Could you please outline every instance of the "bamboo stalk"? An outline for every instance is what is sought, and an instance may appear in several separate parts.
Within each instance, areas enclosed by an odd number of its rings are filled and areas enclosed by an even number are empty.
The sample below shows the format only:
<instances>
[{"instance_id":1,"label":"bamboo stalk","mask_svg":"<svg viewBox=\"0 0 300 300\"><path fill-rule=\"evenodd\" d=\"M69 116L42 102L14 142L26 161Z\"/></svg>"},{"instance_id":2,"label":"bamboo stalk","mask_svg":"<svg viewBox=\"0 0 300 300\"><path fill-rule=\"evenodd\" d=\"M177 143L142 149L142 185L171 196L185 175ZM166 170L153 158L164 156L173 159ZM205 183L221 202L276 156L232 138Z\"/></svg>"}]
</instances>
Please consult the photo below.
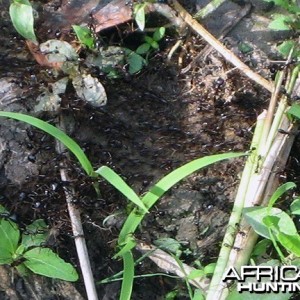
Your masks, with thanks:
<instances>
[{"instance_id":1,"label":"bamboo stalk","mask_svg":"<svg viewBox=\"0 0 300 300\"><path fill-rule=\"evenodd\" d=\"M245 197L244 206L249 207L256 205L266 205L271 195L276 189L278 185L275 181L278 168L284 168L288 155L292 146L296 131L298 126L291 124L285 114L287 107L286 97L282 96L274 118L272 113L272 122L269 127L269 131L267 135L263 124L260 141L257 153L265 153L266 157L262 158L261 167L258 163L259 168L253 173L249 181ZM257 238L256 234L246 222L242 220L238 231L235 235L235 240L229 255L226 267L224 267L222 275L214 274L208 294L207 299L226 299L229 291L226 285L221 281L221 277L229 267L234 267L238 269L243 265L247 264ZM295 82L294 77L299 75L293 71L291 78L291 82ZM289 134L283 134L278 132L278 128L291 133ZM291 93L293 87L288 81L287 87ZM268 117L265 121L270 122L271 115L269 112ZM277 82L277 87L281 85L282 80ZM274 93L278 97L278 87ZM275 98L275 95L272 95L272 102ZM296 67L298 73L300 67ZM272 111L272 103L269 107ZM265 143L267 139L270 143Z\"/></svg>"},{"instance_id":2,"label":"bamboo stalk","mask_svg":"<svg viewBox=\"0 0 300 300\"><path fill-rule=\"evenodd\" d=\"M266 115L265 111L260 115L258 116L257 123L254 134L250 149L253 149L251 153L246 162L243 172L239 187L235 198L234 205L228 224L227 228L219 255L214 273L208 292L206 299L218 299L219 295L221 294L223 289L226 288L226 284L221 282L223 274L224 274L231 251L231 247L227 247L233 245L236 236L236 232L238 229L236 225L240 223L241 216L244 205L246 193L252 175L257 167L257 151L255 150L260 142L262 130Z\"/></svg>"}]
</instances>

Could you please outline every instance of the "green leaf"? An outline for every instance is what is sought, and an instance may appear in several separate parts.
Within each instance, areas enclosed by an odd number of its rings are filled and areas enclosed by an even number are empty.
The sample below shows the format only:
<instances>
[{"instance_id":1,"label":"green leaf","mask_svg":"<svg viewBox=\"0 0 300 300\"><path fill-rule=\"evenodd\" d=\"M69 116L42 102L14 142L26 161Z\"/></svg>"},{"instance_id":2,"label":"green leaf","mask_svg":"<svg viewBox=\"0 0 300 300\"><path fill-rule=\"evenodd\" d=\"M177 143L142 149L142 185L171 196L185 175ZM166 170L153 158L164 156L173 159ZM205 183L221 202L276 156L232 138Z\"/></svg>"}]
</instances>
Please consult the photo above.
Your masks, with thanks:
<instances>
[{"instance_id":1,"label":"green leaf","mask_svg":"<svg viewBox=\"0 0 300 300\"><path fill-rule=\"evenodd\" d=\"M120 296L120 300L130 300L131 298L133 284L134 276L134 262L133 257L131 251L127 252L122 255L124 267L122 286Z\"/></svg>"},{"instance_id":2,"label":"green leaf","mask_svg":"<svg viewBox=\"0 0 300 300\"><path fill-rule=\"evenodd\" d=\"M212 263L208 264L208 265L204 267L204 270L205 274L213 274L216 266L216 263Z\"/></svg>"},{"instance_id":3,"label":"green leaf","mask_svg":"<svg viewBox=\"0 0 300 300\"><path fill-rule=\"evenodd\" d=\"M145 42L151 45L154 40L153 39L153 38L147 35L144 37Z\"/></svg>"},{"instance_id":4,"label":"green leaf","mask_svg":"<svg viewBox=\"0 0 300 300\"><path fill-rule=\"evenodd\" d=\"M25 232L23 232L22 237L22 245L26 248L34 246L41 246L46 240L48 236L48 227L43 219L39 219L37 220L36 220L31 224L27 226Z\"/></svg>"},{"instance_id":5,"label":"green leaf","mask_svg":"<svg viewBox=\"0 0 300 300\"><path fill-rule=\"evenodd\" d=\"M143 31L145 27L145 10L146 4L144 3L139 3L141 4L136 4L135 3L133 12L134 16L134 19L136 22L140 30Z\"/></svg>"},{"instance_id":6,"label":"green leaf","mask_svg":"<svg viewBox=\"0 0 300 300\"><path fill-rule=\"evenodd\" d=\"M136 205L141 208L144 212L148 212L147 208L138 196L127 184L119 175L110 168L106 166L101 166L98 170L94 171L105 179L118 190L127 198Z\"/></svg>"},{"instance_id":7,"label":"green leaf","mask_svg":"<svg viewBox=\"0 0 300 300\"><path fill-rule=\"evenodd\" d=\"M155 41L153 40L151 44L151 47L154 49L159 49L159 44Z\"/></svg>"},{"instance_id":8,"label":"green leaf","mask_svg":"<svg viewBox=\"0 0 300 300\"><path fill-rule=\"evenodd\" d=\"M36 247L36 248L30 250L24 253L23 256L26 260L24 263L25 266L33 272L37 274L42 275L47 277L56 278L68 281L78 281L78 275L74 267L69 263L67 263L51 250L47 248Z\"/></svg>"},{"instance_id":9,"label":"green leaf","mask_svg":"<svg viewBox=\"0 0 300 300\"><path fill-rule=\"evenodd\" d=\"M178 168L167 175L154 185L150 189L142 199L143 202L148 209L149 209L156 203L158 199L172 187L180 181L196 171L198 171L203 168L219 161L226 159L234 158L239 157L245 155L245 153L225 153L216 155L208 156L202 158L196 159ZM134 233L136 229L142 220L146 213L139 213L135 208L130 214L126 220L119 235L118 243L121 244L126 240L126 236L130 233Z\"/></svg>"},{"instance_id":10,"label":"green leaf","mask_svg":"<svg viewBox=\"0 0 300 300\"><path fill-rule=\"evenodd\" d=\"M281 233L280 232L277 236L278 241L282 244L283 247L295 255L299 257L300 257L300 237L298 234L292 235Z\"/></svg>"},{"instance_id":11,"label":"green leaf","mask_svg":"<svg viewBox=\"0 0 300 300\"><path fill-rule=\"evenodd\" d=\"M157 43L159 41L164 37L165 33L165 27L160 27L156 29L153 35L153 41L154 39Z\"/></svg>"},{"instance_id":12,"label":"green leaf","mask_svg":"<svg viewBox=\"0 0 300 300\"><path fill-rule=\"evenodd\" d=\"M12 254L9 250L8 248L4 247L3 248L1 244L0 247L0 265L5 264L11 264L13 261ZM2 244L2 241L1 242Z\"/></svg>"},{"instance_id":13,"label":"green leaf","mask_svg":"<svg viewBox=\"0 0 300 300\"><path fill-rule=\"evenodd\" d=\"M272 207L271 209L267 207L249 207L243 209L244 216L249 225L254 229L256 233L266 238L270 239L269 231L269 227L264 224L263 218L273 216L274 218L278 218L278 227L280 228L280 232L293 235L297 234L297 231L292 219L290 218L288 214L282 211L281 209ZM275 219L272 220L275 222Z\"/></svg>"},{"instance_id":14,"label":"green leaf","mask_svg":"<svg viewBox=\"0 0 300 300\"><path fill-rule=\"evenodd\" d=\"M298 119L300 119L300 105L296 103L293 103L291 107L288 109L287 114L288 114L292 115Z\"/></svg>"},{"instance_id":15,"label":"green leaf","mask_svg":"<svg viewBox=\"0 0 300 300\"><path fill-rule=\"evenodd\" d=\"M19 0L12 3L11 4L9 10L11 20L12 20L13 25L17 32L25 38L34 42L37 43L37 39L34 32L34 21L32 8L30 2L27 0Z\"/></svg>"},{"instance_id":16,"label":"green leaf","mask_svg":"<svg viewBox=\"0 0 300 300\"><path fill-rule=\"evenodd\" d=\"M291 213L295 215L300 215L300 198L296 198L292 203L290 207Z\"/></svg>"},{"instance_id":17,"label":"green leaf","mask_svg":"<svg viewBox=\"0 0 300 300\"><path fill-rule=\"evenodd\" d=\"M288 182L283 184L279 187L277 189L273 194L269 201L268 207L270 207L274 206L275 202L285 193L289 190L295 188L296 188L296 184L293 182Z\"/></svg>"},{"instance_id":18,"label":"green leaf","mask_svg":"<svg viewBox=\"0 0 300 300\"><path fill-rule=\"evenodd\" d=\"M292 48L294 49L293 53L292 54L292 58L296 58L300 56L300 51L297 43L296 42L292 40L287 40L289 41L285 41L277 46L277 49L281 54L284 58L288 58L289 55Z\"/></svg>"},{"instance_id":19,"label":"green leaf","mask_svg":"<svg viewBox=\"0 0 300 300\"><path fill-rule=\"evenodd\" d=\"M129 72L130 74L134 74L140 71L146 63L145 59L140 55L132 51L131 52L127 57L127 61L129 65Z\"/></svg>"},{"instance_id":20,"label":"green leaf","mask_svg":"<svg viewBox=\"0 0 300 300\"><path fill-rule=\"evenodd\" d=\"M268 216L265 216L262 220L264 225L266 225L270 230L271 228L274 234L278 233L278 228L279 218L274 216L266 215Z\"/></svg>"},{"instance_id":21,"label":"green leaf","mask_svg":"<svg viewBox=\"0 0 300 300\"><path fill-rule=\"evenodd\" d=\"M29 234L35 234L44 233L48 231L48 227L44 220L42 219L37 219L29 225L26 226L26 232ZM44 232L41 232L42 231Z\"/></svg>"},{"instance_id":22,"label":"green leaf","mask_svg":"<svg viewBox=\"0 0 300 300\"><path fill-rule=\"evenodd\" d=\"M192 280L196 278L200 278L204 276L205 276L205 274L204 270L193 270L188 274L187 278L190 280Z\"/></svg>"},{"instance_id":23,"label":"green leaf","mask_svg":"<svg viewBox=\"0 0 300 300\"><path fill-rule=\"evenodd\" d=\"M62 131L52 125L37 118L24 114L20 113L8 112L0 111L0 117L6 117L22 121L38 128L49 134L60 141L62 143L74 154L87 174L91 176L95 176L92 165L86 156L83 151L77 143Z\"/></svg>"},{"instance_id":24,"label":"green leaf","mask_svg":"<svg viewBox=\"0 0 300 300\"><path fill-rule=\"evenodd\" d=\"M272 245L272 242L268 239L264 239L260 241L255 245L254 249L251 254L252 257L257 256L261 256L266 253L268 247Z\"/></svg>"},{"instance_id":25,"label":"green leaf","mask_svg":"<svg viewBox=\"0 0 300 300\"><path fill-rule=\"evenodd\" d=\"M75 25L72 25L72 27L80 43L86 46L91 49L94 49L95 47L95 40L90 29L87 27Z\"/></svg>"},{"instance_id":26,"label":"green leaf","mask_svg":"<svg viewBox=\"0 0 300 300\"><path fill-rule=\"evenodd\" d=\"M22 244L20 244L18 248L16 250L14 255L14 259L16 259L21 256L22 256L22 255L25 251L26 249L24 245Z\"/></svg>"},{"instance_id":27,"label":"green leaf","mask_svg":"<svg viewBox=\"0 0 300 300\"><path fill-rule=\"evenodd\" d=\"M135 52L140 55L146 54L149 50L151 46L149 45L151 44L145 43L142 44L137 48Z\"/></svg>"},{"instance_id":28,"label":"green leaf","mask_svg":"<svg viewBox=\"0 0 300 300\"><path fill-rule=\"evenodd\" d=\"M293 19L289 16L277 14L273 16L274 20L269 24L268 28L272 29L273 30L280 31L289 30L291 29L289 25L289 23L293 21Z\"/></svg>"},{"instance_id":29,"label":"green leaf","mask_svg":"<svg viewBox=\"0 0 300 300\"><path fill-rule=\"evenodd\" d=\"M5 253L8 252L12 255L13 255L17 248L20 237L20 233L18 227L14 222L1 218L0 221L0 234L1 248L6 249Z\"/></svg>"}]
</instances>

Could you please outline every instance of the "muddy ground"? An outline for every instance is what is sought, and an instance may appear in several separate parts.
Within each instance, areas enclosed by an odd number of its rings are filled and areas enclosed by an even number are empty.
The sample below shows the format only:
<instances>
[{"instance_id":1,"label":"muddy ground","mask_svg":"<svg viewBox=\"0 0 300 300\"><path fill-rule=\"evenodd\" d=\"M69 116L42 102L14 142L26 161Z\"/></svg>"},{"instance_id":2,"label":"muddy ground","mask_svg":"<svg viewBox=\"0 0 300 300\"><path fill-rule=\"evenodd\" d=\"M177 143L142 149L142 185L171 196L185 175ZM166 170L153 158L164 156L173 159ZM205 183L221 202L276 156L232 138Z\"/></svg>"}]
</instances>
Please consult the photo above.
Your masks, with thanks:
<instances>
[{"instance_id":1,"label":"muddy ground","mask_svg":"<svg viewBox=\"0 0 300 300\"><path fill-rule=\"evenodd\" d=\"M134 76L124 72L119 79L109 79L103 74L91 69L92 75L99 78L105 87L108 98L107 105L100 108L92 108L76 97L72 89L67 90L62 102L61 112L68 121L68 132L81 146L96 168L102 165L111 166L139 194L145 193L150 186L172 170L193 159L208 155L233 151L248 151L256 116L267 106L270 94L244 76L214 51L191 67L185 74L181 72L206 45L201 38L190 32L183 39L183 44L174 55L170 63L166 63L166 57L177 37L167 32L168 41L161 43L161 50L150 59L149 66ZM50 246L66 260L78 266L77 258L59 172L59 164L63 157L55 152L55 144L52 138L37 130L19 122L0 119L0 203L6 207L21 227L39 218L45 219L52 233ZM136 238L151 243L161 237L170 237L182 243L183 259L191 266L198 259L204 264L215 262L227 223L244 159L237 159L212 166L185 179L163 197L146 218ZM74 198L81 211L88 248L96 282L121 271L121 263L112 259L119 231L126 216L127 201L106 182L100 181L101 197L97 197L93 189L91 180L86 176L72 157L67 164L76 193ZM27 50L22 39L16 34L7 18L2 18L2 27L0 60L1 64L0 82L3 91L0 100L0 109L31 114L38 94L55 80L52 71L38 65ZM270 63L268 59L277 57L272 48L279 36L269 32L260 23L262 38L258 31L251 32L249 25L256 26L258 20L266 22L262 15L268 7L257 7L252 2L253 8L249 13L228 35L225 42L241 59L265 77L271 79ZM1 267L0 299L86 299L82 280L74 284L34 276L25 280L19 277L8 267ZM178 299L186 299L188 295L182 280L159 276L136 279L132 299L164 299L168 292L178 288ZM126 24L105 32L103 37L119 36L113 40L120 43L137 39ZM104 285L97 285L99 299L117 299L121 283L115 282ZM238 9L237 4L229 3L207 21L207 27L218 36L218 29L213 24L222 24L211 20L226 16L226 7L233 12ZM154 264L146 260L137 267L136 274L156 273L160 271ZM238 46L241 41L249 43L253 49L245 54L238 50ZM290 173L295 177L299 176L295 158L290 158ZM40 117L55 124L57 115L44 113ZM187 3L190 10L194 11L202 3ZM271 44L267 44L267 36Z\"/></svg>"}]
</instances>

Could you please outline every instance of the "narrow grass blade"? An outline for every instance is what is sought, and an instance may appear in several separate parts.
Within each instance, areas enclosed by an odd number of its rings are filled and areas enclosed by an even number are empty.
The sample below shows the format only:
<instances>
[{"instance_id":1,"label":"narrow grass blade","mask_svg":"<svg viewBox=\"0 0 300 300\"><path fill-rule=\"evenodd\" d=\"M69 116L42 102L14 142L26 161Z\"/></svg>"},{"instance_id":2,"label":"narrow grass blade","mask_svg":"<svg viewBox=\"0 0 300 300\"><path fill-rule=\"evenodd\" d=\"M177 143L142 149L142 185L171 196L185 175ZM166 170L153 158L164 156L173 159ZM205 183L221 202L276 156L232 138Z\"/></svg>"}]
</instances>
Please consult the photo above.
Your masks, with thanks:
<instances>
[{"instance_id":1,"label":"narrow grass blade","mask_svg":"<svg viewBox=\"0 0 300 300\"><path fill-rule=\"evenodd\" d=\"M113 258L116 259L114 258L120 257L127 252L128 252L136 246L136 242L133 236L129 235L127 239L126 240L124 247L122 247L120 251L116 254L115 254Z\"/></svg>"},{"instance_id":2,"label":"narrow grass blade","mask_svg":"<svg viewBox=\"0 0 300 300\"><path fill-rule=\"evenodd\" d=\"M194 172L214 163L227 159L239 157L245 155L245 153L225 153L216 155L208 156L194 160L173 171L167 175L163 178L150 189L142 199L143 202L149 210L161 196L180 181L188 176ZM146 214L134 209L130 214L127 219L123 226L119 236L118 244L123 244L126 240L127 235L130 233L134 233L136 229Z\"/></svg>"},{"instance_id":3,"label":"narrow grass blade","mask_svg":"<svg viewBox=\"0 0 300 300\"><path fill-rule=\"evenodd\" d=\"M94 174L93 168L89 160L83 151L77 143L62 131L50 124L44 121L34 117L24 114L20 113L8 112L0 111L0 117L6 117L21 121L27 123L44 131L52 136L58 140L62 143L73 153L80 163L82 167L88 175L93 176Z\"/></svg>"},{"instance_id":4,"label":"narrow grass blade","mask_svg":"<svg viewBox=\"0 0 300 300\"><path fill-rule=\"evenodd\" d=\"M94 171L105 179L118 190L127 198L132 202L142 209L143 211L147 213L148 211L145 205L134 191L134 190L130 188L124 180L115 172L110 168L106 166L101 166L98 170Z\"/></svg>"},{"instance_id":5,"label":"narrow grass blade","mask_svg":"<svg viewBox=\"0 0 300 300\"><path fill-rule=\"evenodd\" d=\"M293 182L289 182L285 183L279 187L278 188L273 194L269 201L268 207L272 207L279 198L286 192L291 189L296 188L296 184Z\"/></svg>"},{"instance_id":6,"label":"narrow grass blade","mask_svg":"<svg viewBox=\"0 0 300 300\"><path fill-rule=\"evenodd\" d=\"M224 153L226 154L213 155L194 160L173 171L163 178L149 190L149 192L141 199L145 204L150 207L154 205L157 200L166 192L180 181L195 172L202 168L212 164L219 161L226 159L235 158L246 154L244 153Z\"/></svg>"},{"instance_id":7,"label":"narrow grass blade","mask_svg":"<svg viewBox=\"0 0 300 300\"><path fill-rule=\"evenodd\" d=\"M122 255L124 265L124 269L122 286L120 296L120 300L130 300L133 286L134 274L134 262L133 257L131 251L127 252Z\"/></svg>"}]
</instances>

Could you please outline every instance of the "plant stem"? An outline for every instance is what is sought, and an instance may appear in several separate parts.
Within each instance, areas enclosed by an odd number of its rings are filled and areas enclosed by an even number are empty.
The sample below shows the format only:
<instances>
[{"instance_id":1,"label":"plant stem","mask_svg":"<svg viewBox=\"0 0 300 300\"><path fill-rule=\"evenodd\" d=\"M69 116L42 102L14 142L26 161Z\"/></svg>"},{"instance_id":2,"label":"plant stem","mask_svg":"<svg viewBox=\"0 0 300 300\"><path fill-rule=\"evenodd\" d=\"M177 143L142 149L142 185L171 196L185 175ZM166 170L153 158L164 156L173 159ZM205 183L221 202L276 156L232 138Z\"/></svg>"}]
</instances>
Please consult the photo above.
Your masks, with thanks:
<instances>
[{"instance_id":1,"label":"plant stem","mask_svg":"<svg viewBox=\"0 0 300 300\"><path fill-rule=\"evenodd\" d=\"M279 247L274 235L271 229L272 228L268 228L269 233L270 237L271 240L276 251L279 256L282 263L285 261L285 258L280 248Z\"/></svg>"},{"instance_id":2,"label":"plant stem","mask_svg":"<svg viewBox=\"0 0 300 300\"><path fill-rule=\"evenodd\" d=\"M258 117L256 126L251 146L252 151L246 162L239 187L237 194L235 198L234 206L231 214L226 232L224 237L222 246L217 262L213 277L210 284L209 290L207 295L207 299L213 299L227 286L220 283L225 270L227 264L231 249L228 245L233 245L237 230L237 226L240 222L243 207L251 176L255 171L257 167L258 159L256 150L260 142L265 118L265 112Z\"/></svg>"},{"instance_id":3,"label":"plant stem","mask_svg":"<svg viewBox=\"0 0 300 300\"><path fill-rule=\"evenodd\" d=\"M285 114L287 107L287 103L286 96L282 96L273 121L270 125L269 130L269 134L266 135L266 129L261 130L261 135L257 153L266 153L259 169L255 170L250 178L245 196L244 207L250 207L256 205L267 205L271 195L278 186L278 182L275 183L276 175L285 165L294 139L297 126L293 124L292 125ZM244 265L248 263L252 250L257 239L257 235L243 219L241 222L239 231L235 237L229 237L235 240L226 265L224 269L216 267L217 272L214 273L207 299L226 299L229 292L227 288L221 281L221 277L226 269L233 266L238 270ZM289 81L286 85L289 89L289 93L294 89L290 82L295 82L298 74L294 69ZM277 87L274 93L278 95L278 88L281 84L283 79L281 74L277 83ZM283 134L278 132L278 128L291 133L289 134ZM273 94L272 98L275 103L276 98ZM295 68L299 73L299 66ZM224 237L224 242L228 241ZM267 117L270 118L270 112ZM223 270L220 275L217 274ZM242 180L240 185L243 185ZM272 111L272 104L270 106ZM265 123L262 124L264 128ZM223 249L222 247L220 255Z\"/></svg>"},{"instance_id":4,"label":"plant stem","mask_svg":"<svg viewBox=\"0 0 300 300\"><path fill-rule=\"evenodd\" d=\"M274 129L277 133L278 127L278 122L276 123L277 127L275 126L274 125L273 130L271 135L270 131L272 124L276 105L278 98L279 93L281 88L285 73L285 72L282 71L278 73L278 80L277 80L274 92L272 94L267 112L267 114L262 134L262 139L264 142L260 144L260 148L259 149L258 154L261 155L262 159L264 159L268 152L271 146L275 134Z\"/></svg>"}]
</instances>

